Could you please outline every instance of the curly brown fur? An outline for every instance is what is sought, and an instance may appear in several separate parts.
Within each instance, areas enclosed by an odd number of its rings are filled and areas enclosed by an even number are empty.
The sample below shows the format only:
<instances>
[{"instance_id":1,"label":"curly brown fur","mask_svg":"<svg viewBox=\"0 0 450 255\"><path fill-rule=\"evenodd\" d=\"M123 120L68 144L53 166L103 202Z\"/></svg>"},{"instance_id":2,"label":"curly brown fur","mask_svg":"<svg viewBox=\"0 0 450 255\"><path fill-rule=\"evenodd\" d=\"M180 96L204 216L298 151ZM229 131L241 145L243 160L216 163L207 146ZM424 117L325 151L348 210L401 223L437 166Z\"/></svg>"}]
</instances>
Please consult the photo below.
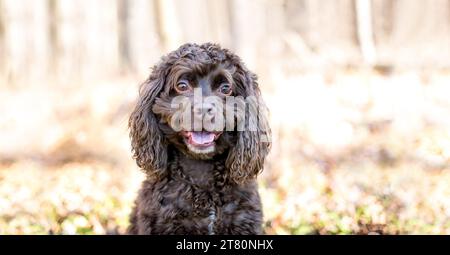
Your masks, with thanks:
<instances>
[{"instance_id":1,"label":"curly brown fur","mask_svg":"<svg viewBox=\"0 0 450 255\"><path fill-rule=\"evenodd\" d=\"M244 114L235 108L236 118L231 122L226 120L227 125L236 122L234 130L224 130L220 132L202 132L210 137L214 134L214 141L206 145L197 143L193 137L195 132L177 131L171 122L175 117L175 110L170 106L173 99L181 94L192 100L193 95L188 88L200 87L223 102L230 96L254 97L258 108L265 109L257 83L257 77L245 67L239 57L215 44L206 43L201 45L187 44L163 57L160 63L155 66L149 78L141 85L138 101L129 121L130 133L133 155L139 167L147 174L147 179L143 183L130 218L131 223L128 232L133 234L262 234L262 210L256 182L256 177L263 167L264 161L270 147L270 142L262 139L269 136L270 132L265 115L260 113L256 118L250 109ZM256 130L250 130L248 127L253 120L259 120ZM241 119L247 129L239 131L236 126ZM198 115L207 117L203 107ZM206 111L217 109L213 106ZM178 90L187 87L186 91Z\"/></svg>"}]
</instances>

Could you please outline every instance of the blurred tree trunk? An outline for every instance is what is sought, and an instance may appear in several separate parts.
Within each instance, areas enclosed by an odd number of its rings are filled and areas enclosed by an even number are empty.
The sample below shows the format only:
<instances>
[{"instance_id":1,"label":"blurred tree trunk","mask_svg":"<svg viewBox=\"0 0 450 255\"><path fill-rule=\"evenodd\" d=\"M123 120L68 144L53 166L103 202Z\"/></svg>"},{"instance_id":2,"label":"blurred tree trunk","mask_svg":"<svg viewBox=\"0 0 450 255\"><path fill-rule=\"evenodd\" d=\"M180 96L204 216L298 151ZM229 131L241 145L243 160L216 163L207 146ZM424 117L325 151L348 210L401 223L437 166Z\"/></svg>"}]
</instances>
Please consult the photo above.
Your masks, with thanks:
<instances>
[{"instance_id":1,"label":"blurred tree trunk","mask_svg":"<svg viewBox=\"0 0 450 255\"><path fill-rule=\"evenodd\" d=\"M57 73L56 72L58 64L59 49L58 40L58 19L57 8L58 10L57 4L57 0L48 0L47 7L48 17L48 27L49 27L48 31L49 45L48 44L49 52L49 74L56 78Z\"/></svg>"},{"instance_id":2,"label":"blurred tree trunk","mask_svg":"<svg viewBox=\"0 0 450 255\"><path fill-rule=\"evenodd\" d=\"M5 37L4 39L5 32L4 19L3 2L4 1L0 0L0 77L5 75L4 70L5 72L5 63L6 59L5 50Z\"/></svg>"},{"instance_id":3,"label":"blurred tree trunk","mask_svg":"<svg viewBox=\"0 0 450 255\"><path fill-rule=\"evenodd\" d=\"M127 15L126 28L122 31L126 32L124 40L126 40L127 52L131 70L143 77L148 75L149 67L156 62L162 52L162 41L159 35L157 26L158 22L158 17L156 14L156 5L155 0L127 0Z\"/></svg>"},{"instance_id":4,"label":"blurred tree trunk","mask_svg":"<svg viewBox=\"0 0 450 255\"><path fill-rule=\"evenodd\" d=\"M235 50L246 62L250 68L256 68L257 62L258 46L263 41L268 39L265 35L265 29L267 25L267 21L265 18L265 6L260 1L254 0L241 1L237 0L231 0L230 5L231 14L230 16L231 28L232 46Z\"/></svg>"},{"instance_id":5,"label":"blurred tree trunk","mask_svg":"<svg viewBox=\"0 0 450 255\"><path fill-rule=\"evenodd\" d=\"M130 47L128 38L130 33L129 28L129 14L130 0L118 0L118 23L119 49L120 65L123 72L130 71L132 67L131 64L130 51Z\"/></svg>"},{"instance_id":6,"label":"blurred tree trunk","mask_svg":"<svg viewBox=\"0 0 450 255\"><path fill-rule=\"evenodd\" d=\"M174 0L155 0L155 11L157 23L157 30L159 37L162 42L163 50L167 52L172 50L179 46L181 42L181 34L178 17L179 17L176 12L176 8Z\"/></svg>"},{"instance_id":7,"label":"blurred tree trunk","mask_svg":"<svg viewBox=\"0 0 450 255\"><path fill-rule=\"evenodd\" d=\"M359 43L364 63L370 66L374 65L376 61L376 53L374 41L373 37L372 20L372 11L371 0L356 0L355 5L357 20L357 28Z\"/></svg>"}]
</instances>

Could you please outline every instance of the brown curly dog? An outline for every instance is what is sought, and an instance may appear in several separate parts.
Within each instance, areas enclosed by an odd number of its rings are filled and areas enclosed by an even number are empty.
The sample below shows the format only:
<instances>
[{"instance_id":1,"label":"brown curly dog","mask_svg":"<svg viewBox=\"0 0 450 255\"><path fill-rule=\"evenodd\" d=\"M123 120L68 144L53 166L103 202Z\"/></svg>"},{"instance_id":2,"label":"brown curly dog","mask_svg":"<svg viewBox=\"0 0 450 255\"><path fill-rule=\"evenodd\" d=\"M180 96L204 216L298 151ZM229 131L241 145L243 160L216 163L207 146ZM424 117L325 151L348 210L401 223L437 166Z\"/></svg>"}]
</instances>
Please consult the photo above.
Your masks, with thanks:
<instances>
[{"instance_id":1,"label":"brown curly dog","mask_svg":"<svg viewBox=\"0 0 450 255\"><path fill-rule=\"evenodd\" d=\"M262 234L262 207L257 188L256 176L261 172L270 147L270 130L268 125L266 108L261 98L256 76L246 68L238 56L216 44L207 43L202 45L187 44L163 57L159 64L155 65L150 76L141 86L138 100L129 120L130 134L133 154L138 166L146 173L147 177L143 183L130 218L131 225L127 231L131 234Z\"/></svg>"}]
</instances>

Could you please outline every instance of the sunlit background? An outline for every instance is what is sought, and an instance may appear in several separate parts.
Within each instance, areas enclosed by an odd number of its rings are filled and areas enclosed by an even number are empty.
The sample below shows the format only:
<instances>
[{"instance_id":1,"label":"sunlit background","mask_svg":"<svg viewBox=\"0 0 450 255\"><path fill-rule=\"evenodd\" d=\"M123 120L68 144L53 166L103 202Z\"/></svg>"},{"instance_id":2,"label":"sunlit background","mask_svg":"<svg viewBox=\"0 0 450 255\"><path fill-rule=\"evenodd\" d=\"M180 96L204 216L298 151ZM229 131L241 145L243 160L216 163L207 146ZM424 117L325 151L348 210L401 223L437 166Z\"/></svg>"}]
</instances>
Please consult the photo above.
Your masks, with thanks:
<instances>
[{"instance_id":1,"label":"sunlit background","mask_svg":"<svg viewBox=\"0 0 450 255\"><path fill-rule=\"evenodd\" d=\"M39 0L0 0L0 234L123 234L128 226L128 215L143 176L132 159L127 128L128 116L136 99L138 86L147 76L159 57L186 42L216 42L235 51L259 77L263 95L270 109L274 144L264 172L259 180L264 209L266 234L275 234L424 233L450 234L450 0L213 0Z\"/></svg>"}]
</instances>

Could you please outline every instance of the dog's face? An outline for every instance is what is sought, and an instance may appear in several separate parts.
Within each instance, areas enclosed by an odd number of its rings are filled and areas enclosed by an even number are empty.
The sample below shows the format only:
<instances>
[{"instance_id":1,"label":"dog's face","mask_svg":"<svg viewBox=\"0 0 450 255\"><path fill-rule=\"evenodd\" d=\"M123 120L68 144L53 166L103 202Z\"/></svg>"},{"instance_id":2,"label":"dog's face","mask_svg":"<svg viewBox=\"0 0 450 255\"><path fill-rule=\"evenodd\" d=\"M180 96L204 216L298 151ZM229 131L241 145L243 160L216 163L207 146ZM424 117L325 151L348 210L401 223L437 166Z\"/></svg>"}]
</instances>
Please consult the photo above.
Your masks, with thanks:
<instances>
[{"instance_id":1,"label":"dog's face","mask_svg":"<svg viewBox=\"0 0 450 255\"><path fill-rule=\"evenodd\" d=\"M182 152L194 158L203 159L209 159L224 152L235 143L237 116L239 112L234 109L233 114L226 115L226 106L239 91L235 89L233 78L234 67L228 63L212 64L186 58L180 60L172 67L164 89L156 98L152 110L160 122L159 126L169 142ZM226 126L231 127L226 130Z\"/></svg>"},{"instance_id":2,"label":"dog's face","mask_svg":"<svg viewBox=\"0 0 450 255\"><path fill-rule=\"evenodd\" d=\"M256 175L261 170L270 146L270 131L266 117L265 106L261 99L256 76L245 67L238 56L214 44L187 44L163 57L161 62L155 66L149 78L141 85L139 99L129 121L133 152L138 165L148 173L158 178L166 174L169 157L168 149L175 149L192 158L202 160L209 160L218 155L223 155L230 180L238 183Z\"/></svg>"}]
</instances>

